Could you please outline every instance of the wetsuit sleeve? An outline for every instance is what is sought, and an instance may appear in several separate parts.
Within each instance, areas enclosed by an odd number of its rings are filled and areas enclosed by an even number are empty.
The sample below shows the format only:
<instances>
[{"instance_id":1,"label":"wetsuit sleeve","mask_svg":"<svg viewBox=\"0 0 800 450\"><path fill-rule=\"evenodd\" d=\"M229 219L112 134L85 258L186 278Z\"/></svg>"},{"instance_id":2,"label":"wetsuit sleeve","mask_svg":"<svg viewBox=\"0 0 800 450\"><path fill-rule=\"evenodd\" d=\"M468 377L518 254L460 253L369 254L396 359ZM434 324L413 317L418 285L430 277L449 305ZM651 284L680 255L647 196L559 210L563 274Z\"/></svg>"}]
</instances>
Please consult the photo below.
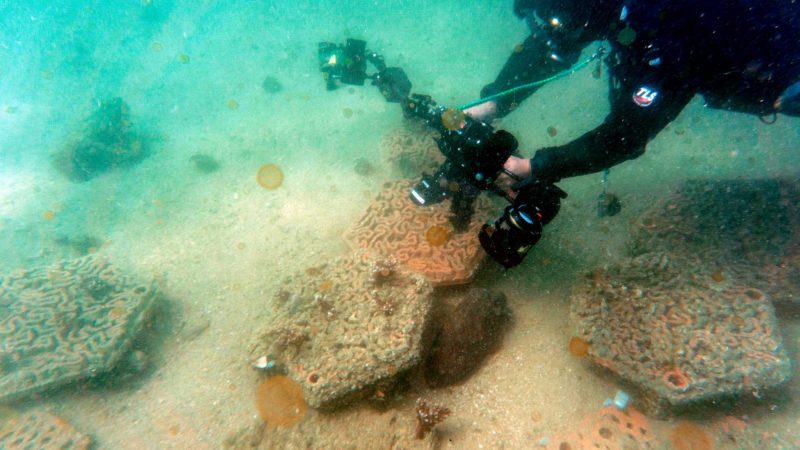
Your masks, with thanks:
<instances>
[{"instance_id":1,"label":"wetsuit sleeve","mask_svg":"<svg viewBox=\"0 0 800 450\"><path fill-rule=\"evenodd\" d=\"M549 181L596 172L637 157L644 153L646 143L653 138L670 122L675 119L680 112L693 97L695 91L679 79L655 84L637 83L626 83L620 88L618 99L613 102L611 112L600 126L569 143L562 146L539 149L531 160L531 169L534 176Z\"/></svg>"},{"instance_id":2,"label":"wetsuit sleeve","mask_svg":"<svg viewBox=\"0 0 800 450\"><path fill-rule=\"evenodd\" d=\"M494 82L484 87L481 92L481 98L496 94L505 90L546 78L569 68L578 60L581 50L589 41L577 40L564 40L551 37L542 29L531 35L521 44L516 47L514 52L509 58ZM496 100L498 117L502 117L508 114L515 106L535 92L536 88L519 90L513 94L502 97Z\"/></svg>"}]
</instances>

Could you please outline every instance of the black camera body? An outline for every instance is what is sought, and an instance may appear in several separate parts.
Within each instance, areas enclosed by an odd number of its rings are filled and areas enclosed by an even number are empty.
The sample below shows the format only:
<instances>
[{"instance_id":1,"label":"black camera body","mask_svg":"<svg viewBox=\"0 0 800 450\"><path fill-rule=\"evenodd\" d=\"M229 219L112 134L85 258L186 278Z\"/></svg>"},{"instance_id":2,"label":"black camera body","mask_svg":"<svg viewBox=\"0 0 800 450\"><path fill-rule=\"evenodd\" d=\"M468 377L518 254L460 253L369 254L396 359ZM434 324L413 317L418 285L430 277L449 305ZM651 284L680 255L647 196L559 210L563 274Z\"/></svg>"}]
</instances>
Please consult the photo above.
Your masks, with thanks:
<instances>
[{"instance_id":1,"label":"black camera body","mask_svg":"<svg viewBox=\"0 0 800 450\"><path fill-rule=\"evenodd\" d=\"M474 201L482 190L490 190L512 202L493 224L484 224L478 238L486 252L506 268L517 266L540 238L543 228L558 213L561 199L566 197L566 193L553 184L533 179L526 180L516 186L518 193L513 199L494 185L497 179L504 171L503 164L516 151L518 144L516 138L506 130L496 130L490 125L467 116L462 111L438 105L430 96L410 93L411 84L403 69L387 66L381 56L366 49L365 41L350 39L344 44L319 43L319 55L320 69L330 91L342 84L361 85L369 78L387 101L400 103L405 116L419 118L440 134L435 142L446 159L433 175L423 173L421 181L410 191L410 199L419 206L434 204L451 198L451 222L456 230L463 231L468 226L474 211ZM371 63L377 70L375 74L367 75L367 63Z\"/></svg>"}]
</instances>

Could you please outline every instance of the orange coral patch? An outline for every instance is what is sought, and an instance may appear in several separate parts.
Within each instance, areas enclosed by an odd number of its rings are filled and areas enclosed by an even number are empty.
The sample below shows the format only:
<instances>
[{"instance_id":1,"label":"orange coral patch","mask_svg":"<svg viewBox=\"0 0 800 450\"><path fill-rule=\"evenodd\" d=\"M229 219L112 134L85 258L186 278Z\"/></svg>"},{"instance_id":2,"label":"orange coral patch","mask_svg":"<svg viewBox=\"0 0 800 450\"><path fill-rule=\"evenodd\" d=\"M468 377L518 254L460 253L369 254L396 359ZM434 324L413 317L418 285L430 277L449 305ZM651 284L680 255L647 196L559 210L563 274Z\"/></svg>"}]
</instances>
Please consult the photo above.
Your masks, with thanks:
<instances>
[{"instance_id":1,"label":"orange coral patch","mask_svg":"<svg viewBox=\"0 0 800 450\"><path fill-rule=\"evenodd\" d=\"M307 406L303 396L301 387L286 376L278 375L266 379L259 387L256 393L256 406L261 417L268 425L283 427L299 422L306 414Z\"/></svg>"},{"instance_id":2,"label":"orange coral patch","mask_svg":"<svg viewBox=\"0 0 800 450\"><path fill-rule=\"evenodd\" d=\"M282 170L276 165L271 163L262 165L257 174L257 182L263 187L270 190L275 189L282 185L284 177Z\"/></svg>"}]
</instances>

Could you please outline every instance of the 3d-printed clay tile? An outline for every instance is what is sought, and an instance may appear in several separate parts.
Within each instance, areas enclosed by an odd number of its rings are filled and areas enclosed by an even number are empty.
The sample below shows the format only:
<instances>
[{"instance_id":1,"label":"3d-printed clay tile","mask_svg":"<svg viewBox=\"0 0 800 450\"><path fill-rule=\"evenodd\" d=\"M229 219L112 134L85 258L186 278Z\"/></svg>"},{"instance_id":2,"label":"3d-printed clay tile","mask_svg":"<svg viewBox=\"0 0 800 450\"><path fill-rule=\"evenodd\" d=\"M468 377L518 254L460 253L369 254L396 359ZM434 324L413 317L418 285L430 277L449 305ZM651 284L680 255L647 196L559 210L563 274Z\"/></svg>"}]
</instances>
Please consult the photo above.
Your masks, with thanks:
<instances>
[{"instance_id":1,"label":"3d-printed clay tile","mask_svg":"<svg viewBox=\"0 0 800 450\"><path fill-rule=\"evenodd\" d=\"M76 430L65 420L42 411L37 411L15 416L0 424L0 449L9 450L48 449L81 450L89 449L91 445L90 437Z\"/></svg>"},{"instance_id":2,"label":"3d-printed clay tile","mask_svg":"<svg viewBox=\"0 0 800 450\"><path fill-rule=\"evenodd\" d=\"M101 258L92 255L76 260L64 261L54 266L8 275L0 275L0 402L9 402L52 387L86 378L110 370L129 349L133 339L143 326L155 298L155 287L150 284L137 284Z\"/></svg>"},{"instance_id":3,"label":"3d-printed clay tile","mask_svg":"<svg viewBox=\"0 0 800 450\"><path fill-rule=\"evenodd\" d=\"M766 294L752 287L731 283L721 288L704 276L707 270L698 262L661 253L643 254L608 269L605 277L594 277L592 285L572 297L572 314L578 326L580 335L590 342L589 358L639 386L654 412L662 413L682 408L693 402L746 393L777 386L787 380L791 372L791 365L778 333L773 308Z\"/></svg>"},{"instance_id":4,"label":"3d-printed clay tile","mask_svg":"<svg viewBox=\"0 0 800 450\"><path fill-rule=\"evenodd\" d=\"M550 440L544 447L548 450L591 450L597 449L612 450L620 450L637 449L641 450L662 448L654 433L648 420L642 413L631 407L620 409L613 405L609 405L594 413L589 415L580 422L576 428L558 434Z\"/></svg>"},{"instance_id":5,"label":"3d-printed clay tile","mask_svg":"<svg viewBox=\"0 0 800 450\"><path fill-rule=\"evenodd\" d=\"M387 160L395 166L404 176L411 177L420 176L421 172L434 173L444 159L434 140L435 133L428 129L421 122L408 120L402 125L383 136L381 143L381 149Z\"/></svg>"},{"instance_id":6,"label":"3d-printed clay tile","mask_svg":"<svg viewBox=\"0 0 800 450\"><path fill-rule=\"evenodd\" d=\"M348 256L286 278L272 301L273 318L254 346L253 359L267 356L285 370L285 374L301 386L305 400L311 407L333 407L379 382L385 381L419 363L423 350L422 334L431 316L432 288L424 278L398 265L396 261L386 258L371 259L363 252L355 252Z\"/></svg>"},{"instance_id":7,"label":"3d-printed clay tile","mask_svg":"<svg viewBox=\"0 0 800 450\"><path fill-rule=\"evenodd\" d=\"M461 284L470 281L485 255L478 239L478 233L482 224L489 218L492 210L486 195L482 194L475 203L475 212L467 230L462 232L451 231L448 239L442 246L431 245L425 238L427 231L434 225L452 230L449 220L449 199L437 205L418 207L408 198L412 183L408 181L386 183L384 189L368 207L361 219L345 233L344 238L352 249L364 249L376 255L395 258L402 264L423 275L435 286Z\"/></svg>"},{"instance_id":8,"label":"3d-printed clay tile","mask_svg":"<svg viewBox=\"0 0 800 450\"><path fill-rule=\"evenodd\" d=\"M724 278L764 290L774 302L800 302L800 296L793 294L800 291L800 276L796 264L800 256L800 185L793 181L774 179L753 180L689 180L675 192L665 197L644 213L638 220L631 247L634 254L658 251L666 251L699 257L703 260L711 273L718 273L717 278Z\"/></svg>"}]
</instances>

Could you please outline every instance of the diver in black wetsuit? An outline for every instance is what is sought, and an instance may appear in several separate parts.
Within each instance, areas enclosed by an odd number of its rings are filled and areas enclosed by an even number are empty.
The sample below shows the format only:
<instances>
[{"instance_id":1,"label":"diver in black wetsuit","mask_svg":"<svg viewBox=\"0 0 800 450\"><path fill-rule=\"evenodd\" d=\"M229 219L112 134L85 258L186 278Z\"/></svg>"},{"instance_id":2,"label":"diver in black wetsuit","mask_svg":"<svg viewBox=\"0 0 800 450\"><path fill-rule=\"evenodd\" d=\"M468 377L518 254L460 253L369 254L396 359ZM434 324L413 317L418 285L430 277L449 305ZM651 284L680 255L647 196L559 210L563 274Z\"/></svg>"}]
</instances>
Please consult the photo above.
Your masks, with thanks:
<instances>
[{"instance_id":1,"label":"diver in black wetsuit","mask_svg":"<svg viewBox=\"0 0 800 450\"><path fill-rule=\"evenodd\" d=\"M496 80L481 91L484 97L511 88L545 78L567 69L578 60L581 50L593 41L606 40L613 46L609 56L611 112L600 126L566 145L539 149L531 160L511 156L505 164L506 169L523 178L531 176L549 182L602 170L642 154L647 142L675 118L695 94L701 94L710 107L746 112L770 119L776 114L800 115L800 0L514 0L514 12L529 23L532 33L508 60ZM507 114L536 89L528 89L472 108L466 112L485 121Z\"/></svg>"}]
</instances>

